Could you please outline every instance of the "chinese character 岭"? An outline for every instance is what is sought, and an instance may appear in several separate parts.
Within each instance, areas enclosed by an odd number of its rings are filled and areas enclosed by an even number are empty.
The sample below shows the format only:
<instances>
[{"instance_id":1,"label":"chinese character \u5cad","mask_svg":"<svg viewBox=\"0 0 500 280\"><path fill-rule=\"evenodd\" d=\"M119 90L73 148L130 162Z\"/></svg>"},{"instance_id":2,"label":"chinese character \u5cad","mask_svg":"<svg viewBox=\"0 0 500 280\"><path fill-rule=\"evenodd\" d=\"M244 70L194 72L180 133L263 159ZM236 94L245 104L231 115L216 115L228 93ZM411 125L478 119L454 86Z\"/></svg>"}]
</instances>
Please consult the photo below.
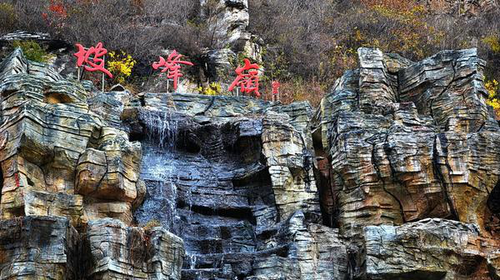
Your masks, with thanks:
<instances>
[{"instance_id":1,"label":"chinese character \u5cad","mask_svg":"<svg viewBox=\"0 0 500 280\"><path fill-rule=\"evenodd\" d=\"M231 91L237 86L239 87L242 93L255 93L256 97L260 97L259 88L259 78L258 74L259 64L251 64L248 59L244 59L245 66L241 67L239 65L235 71L237 75L236 79L234 81L229 88L229 91Z\"/></svg>"}]
</instances>

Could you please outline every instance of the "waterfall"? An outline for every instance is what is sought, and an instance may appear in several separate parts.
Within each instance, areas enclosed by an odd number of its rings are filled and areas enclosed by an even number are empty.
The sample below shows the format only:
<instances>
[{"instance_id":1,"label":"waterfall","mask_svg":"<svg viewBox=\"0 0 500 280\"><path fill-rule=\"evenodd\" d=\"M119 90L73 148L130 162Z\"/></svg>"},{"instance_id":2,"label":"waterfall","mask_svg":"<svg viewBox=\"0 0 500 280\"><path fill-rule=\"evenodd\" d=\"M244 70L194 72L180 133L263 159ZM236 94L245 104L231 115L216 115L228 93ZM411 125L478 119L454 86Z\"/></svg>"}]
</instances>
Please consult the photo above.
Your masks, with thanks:
<instances>
[{"instance_id":1,"label":"waterfall","mask_svg":"<svg viewBox=\"0 0 500 280\"><path fill-rule=\"evenodd\" d=\"M167 110L162 112L160 111L151 111L149 110L142 113L142 119L147 128L147 136L149 141L156 144L160 149L173 149L175 145L177 138L178 124L178 120L172 119L172 112Z\"/></svg>"},{"instance_id":2,"label":"waterfall","mask_svg":"<svg viewBox=\"0 0 500 280\"><path fill-rule=\"evenodd\" d=\"M146 182L148 186L148 193L149 197L136 213L136 217L143 221L152 220L160 221L163 226L171 232L175 232L176 221L178 220L177 205L178 194L177 185L177 180L176 160L173 152L174 152L177 139L178 121L172 118L171 112L151 111L149 110L142 113L141 118L146 128L146 138L143 142L143 155L141 176Z\"/></svg>"},{"instance_id":3,"label":"waterfall","mask_svg":"<svg viewBox=\"0 0 500 280\"><path fill-rule=\"evenodd\" d=\"M246 163L243 158L225 149L229 146L228 141L234 139L238 130L229 130L217 122L203 125L190 121L188 117L169 112L169 111L148 110L141 113L140 119L145 129L145 136L142 142L143 154L141 177L147 185L147 194L144 202L133 215L139 224L144 224L153 219L158 220L164 227L184 240L186 255L183 266L183 279L189 280L200 279L234 279L235 275L231 268L233 254L245 254L249 261L256 246L254 235L246 232L245 227L250 226L251 207L245 189L257 195L266 194L250 187L242 189L233 185L233 180L242 169L253 170L254 163ZM248 184L258 184L259 180L250 180ZM191 145L201 145L197 149Z\"/></svg>"}]
</instances>

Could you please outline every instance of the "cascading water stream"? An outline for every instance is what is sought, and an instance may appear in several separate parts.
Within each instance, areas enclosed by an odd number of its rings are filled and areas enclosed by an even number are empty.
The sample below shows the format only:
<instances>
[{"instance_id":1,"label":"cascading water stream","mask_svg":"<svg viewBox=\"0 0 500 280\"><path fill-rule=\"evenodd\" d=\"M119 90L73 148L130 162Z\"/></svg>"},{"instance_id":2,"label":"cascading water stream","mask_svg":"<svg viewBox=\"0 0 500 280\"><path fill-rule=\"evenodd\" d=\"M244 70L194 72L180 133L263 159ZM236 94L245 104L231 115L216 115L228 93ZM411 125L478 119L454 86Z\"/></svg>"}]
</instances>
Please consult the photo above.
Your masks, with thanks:
<instances>
[{"instance_id":1,"label":"cascading water stream","mask_svg":"<svg viewBox=\"0 0 500 280\"><path fill-rule=\"evenodd\" d=\"M147 217L151 221L157 221L170 231L175 232L174 227L178 218L177 209L177 187L175 177L177 174L174 153L178 121L174 120L169 112L146 111L143 115L143 121L147 128L147 137L143 143L143 158L141 176L149 186L156 186L148 188L148 193L150 197L138 211L139 216ZM166 220L163 215L168 215Z\"/></svg>"},{"instance_id":2,"label":"cascading water stream","mask_svg":"<svg viewBox=\"0 0 500 280\"><path fill-rule=\"evenodd\" d=\"M236 141L238 133L219 124L211 124L201 125L191 121L184 116L173 113L146 110L141 118L147 137L142 140L143 158L141 175L147 186L147 193L144 203L133 215L141 226L155 221L184 240L186 253L182 279L188 280L201 279L233 279L236 275L231 266L248 263L256 250L255 232L252 226L253 217L251 201L263 201L262 197L269 192L263 189L270 189L267 173L256 172L254 168L260 158L256 157L249 161L240 156L240 150L234 153L226 148ZM243 184L236 183L243 170L248 170L249 174L256 177ZM244 147L251 149L260 145L251 143ZM260 155L260 150L252 150L250 154ZM245 262L240 262L245 256L250 259ZM263 182L261 176L266 176ZM242 270L248 269L243 265Z\"/></svg>"}]
</instances>

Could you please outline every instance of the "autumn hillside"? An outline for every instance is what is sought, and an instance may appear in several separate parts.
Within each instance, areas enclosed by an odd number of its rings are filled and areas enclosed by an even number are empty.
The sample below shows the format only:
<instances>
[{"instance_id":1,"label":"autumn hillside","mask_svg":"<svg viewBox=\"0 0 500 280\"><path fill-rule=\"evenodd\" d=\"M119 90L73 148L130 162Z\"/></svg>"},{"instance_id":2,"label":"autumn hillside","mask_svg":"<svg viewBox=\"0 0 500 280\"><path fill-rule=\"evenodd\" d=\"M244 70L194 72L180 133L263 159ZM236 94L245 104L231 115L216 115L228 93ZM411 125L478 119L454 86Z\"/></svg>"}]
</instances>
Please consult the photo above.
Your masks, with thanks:
<instances>
[{"instance_id":1,"label":"autumn hillside","mask_svg":"<svg viewBox=\"0 0 500 280\"><path fill-rule=\"evenodd\" d=\"M444 49L478 48L481 57L487 61L485 76L493 107L500 108L496 98L500 76L500 6L497 0L431 0L423 1L367 0L348 1L338 0L249 0L209 1L189 0L0 0L0 35L19 30L49 33L51 37L67 43L67 53L75 51L71 48L76 42L89 45L101 42L116 55L108 64L116 74L111 84L119 82L136 91L146 90L159 85L150 81L152 73L150 64L162 52L175 49L190 59L196 66L188 70L189 90L209 94L228 94L227 86L231 81L232 70L246 57L264 66L261 86L266 98L270 97L270 80L280 80L282 85L282 101L307 100L316 105L333 83L346 70L357 66L357 48L367 46L376 47L386 52L393 52L409 59L417 61ZM50 60L44 53L54 51L27 41L3 44L4 55L17 45L31 50L32 55L40 60Z\"/></svg>"}]
</instances>

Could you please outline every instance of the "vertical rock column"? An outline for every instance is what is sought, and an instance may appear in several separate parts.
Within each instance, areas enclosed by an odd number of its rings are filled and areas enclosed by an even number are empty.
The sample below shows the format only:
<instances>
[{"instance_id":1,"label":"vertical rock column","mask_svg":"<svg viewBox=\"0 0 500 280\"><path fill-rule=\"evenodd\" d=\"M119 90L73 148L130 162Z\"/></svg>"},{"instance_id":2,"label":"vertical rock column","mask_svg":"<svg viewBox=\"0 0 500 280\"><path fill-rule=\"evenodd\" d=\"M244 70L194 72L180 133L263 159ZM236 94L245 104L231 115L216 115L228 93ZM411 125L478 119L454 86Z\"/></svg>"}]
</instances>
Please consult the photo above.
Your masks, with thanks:
<instances>
[{"instance_id":1,"label":"vertical rock column","mask_svg":"<svg viewBox=\"0 0 500 280\"><path fill-rule=\"evenodd\" d=\"M263 153L266 158L267 164L273 187L273 190L279 214L281 220L286 220L296 211L301 210L305 212L308 217L316 221L321 221L321 214L319 204L319 196L314 175L312 152L310 148L312 144L312 139L310 134L310 129L306 129L309 133L307 134L298 129L293 126L290 116L286 114L269 111L265 116L263 120L263 130L262 135Z\"/></svg>"}]
</instances>

